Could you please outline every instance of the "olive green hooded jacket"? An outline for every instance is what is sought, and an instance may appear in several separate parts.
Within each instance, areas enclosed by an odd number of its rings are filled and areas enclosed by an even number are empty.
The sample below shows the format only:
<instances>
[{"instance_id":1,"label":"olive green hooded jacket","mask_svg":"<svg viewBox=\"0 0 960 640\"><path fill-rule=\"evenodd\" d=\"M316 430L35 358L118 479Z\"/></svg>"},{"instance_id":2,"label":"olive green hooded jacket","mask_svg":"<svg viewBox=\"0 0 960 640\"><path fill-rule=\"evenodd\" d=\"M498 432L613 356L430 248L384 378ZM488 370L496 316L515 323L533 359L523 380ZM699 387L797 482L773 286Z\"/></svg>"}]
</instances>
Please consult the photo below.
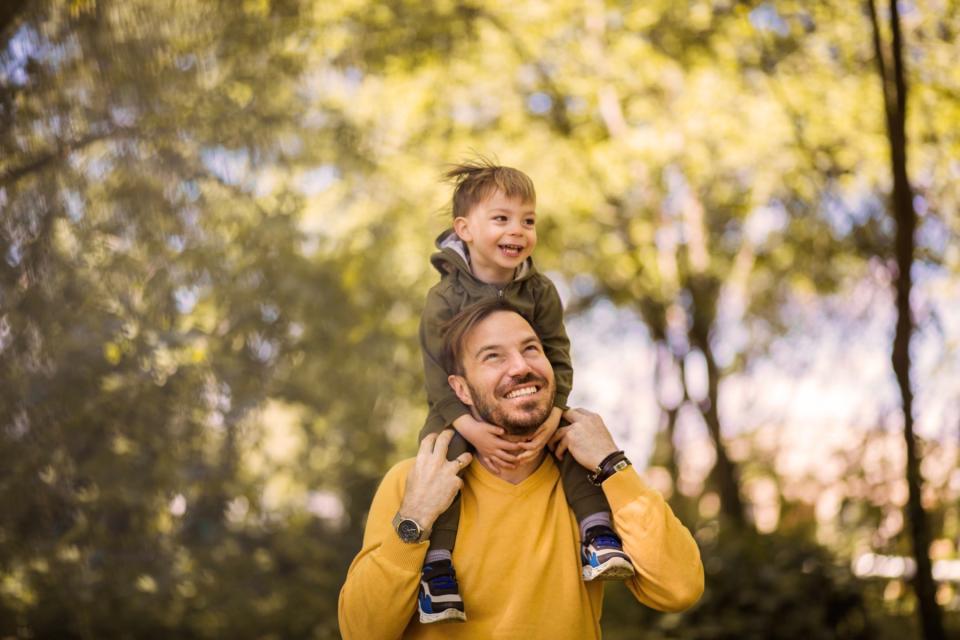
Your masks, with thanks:
<instances>
[{"instance_id":1,"label":"olive green hooded jacket","mask_svg":"<svg viewBox=\"0 0 960 640\"><path fill-rule=\"evenodd\" d=\"M443 366L444 341L441 332L443 324L467 306L488 298L500 297L518 309L540 337L545 354L553 367L556 385L555 405L564 409L572 387L573 375L570 353L570 343L564 328L562 304L554 284L545 276L536 270L530 257L519 267L513 280L502 288L479 280L471 272L467 248L451 228L439 235L435 243L440 251L431 255L431 262L441 275L441 279L427 294L419 332L425 372L425 383L430 410L422 434L439 432L469 410L458 398L447 382L448 375Z\"/></svg>"}]
</instances>

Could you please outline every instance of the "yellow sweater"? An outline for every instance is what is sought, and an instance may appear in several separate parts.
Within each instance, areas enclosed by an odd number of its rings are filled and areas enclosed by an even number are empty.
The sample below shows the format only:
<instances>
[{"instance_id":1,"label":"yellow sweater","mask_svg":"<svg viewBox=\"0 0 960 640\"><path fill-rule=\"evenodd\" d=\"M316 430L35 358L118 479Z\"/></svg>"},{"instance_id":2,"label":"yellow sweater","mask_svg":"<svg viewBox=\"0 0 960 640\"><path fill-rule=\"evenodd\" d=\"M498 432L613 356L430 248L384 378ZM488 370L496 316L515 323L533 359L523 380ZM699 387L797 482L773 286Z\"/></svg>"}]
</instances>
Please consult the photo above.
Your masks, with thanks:
<instances>
[{"instance_id":1,"label":"yellow sweater","mask_svg":"<svg viewBox=\"0 0 960 640\"><path fill-rule=\"evenodd\" d=\"M603 591L602 582L583 582L580 572L578 525L566 501L554 459L548 455L542 465L528 478L515 486L493 475L476 462L467 469L462 493L460 526L453 557L468 622L422 625L415 616L419 579L428 543L413 545L401 542L390 524L400 504L412 458L399 463L388 472L374 498L368 518L362 548L349 569L339 600L340 630L345 640L410 639L560 639L583 640L599 637ZM608 479L602 486L612 508L615 526L638 573L627 585L639 601L658 610L675 611L690 607L703 592L703 570L698 549L688 530L676 518L659 493L646 486L632 466Z\"/></svg>"}]
</instances>

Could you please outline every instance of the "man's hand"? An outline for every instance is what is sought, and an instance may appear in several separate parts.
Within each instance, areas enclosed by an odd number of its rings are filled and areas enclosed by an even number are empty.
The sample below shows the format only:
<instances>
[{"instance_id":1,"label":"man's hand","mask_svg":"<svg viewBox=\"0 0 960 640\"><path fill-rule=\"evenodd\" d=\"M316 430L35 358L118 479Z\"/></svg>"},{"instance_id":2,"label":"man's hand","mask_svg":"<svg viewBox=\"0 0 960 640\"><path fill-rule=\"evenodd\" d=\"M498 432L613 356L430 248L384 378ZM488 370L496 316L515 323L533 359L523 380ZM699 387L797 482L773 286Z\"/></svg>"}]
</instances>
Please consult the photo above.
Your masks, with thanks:
<instances>
[{"instance_id":1,"label":"man's hand","mask_svg":"<svg viewBox=\"0 0 960 640\"><path fill-rule=\"evenodd\" d=\"M517 455L523 450L520 444L512 442L502 437L505 433L505 429L477 419L468 414L464 414L454 421L454 428L477 450L477 456L485 466L491 469L498 474L505 469L516 469Z\"/></svg>"},{"instance_id":2,"label":"man's hand","mask_svg":"<svg viewBox=\"0 0 960 640\"><path fill-rule=\"evenodd\" d=\"M430 529L438 516L449 507L463 483L457 473L471 463L473 456L469 453L463 453L455 460L450 461L446 460L448 446L454 434L453 429L446 429L439 435L431 434L423 439L414 464L407 477L405 493L398 512L405 517L412 518L425 529Z\"/></svg>"},{"instance_id":3,"label":"man's hand","mask_svg":"<svg viewBox=\"0 0 960 640\"><path fill-rule=\"evenodd\" d=\"M600 416L584 409L569 409L562 415L569 422L569 426L557 430L551 439L549 445L553 450L558 459L562 459L565 452L572 454L579 464L590 470L595 469L606 456L617 451L617 447Z\"/></svg>"},{"instance_id":4,"label":"man's hand","mask_svg":"<svg viewBox=\"0 0 960 640\"><path fill-rule=\"evenodd\" d=\"M559 425L562 413L562 409L554 407L548 417L532 436L527 440L519 443L524 450L518 457L519 461L523 462L537 456L540 452L548 443L554 435Z\"/></svg>"}]
</instances>

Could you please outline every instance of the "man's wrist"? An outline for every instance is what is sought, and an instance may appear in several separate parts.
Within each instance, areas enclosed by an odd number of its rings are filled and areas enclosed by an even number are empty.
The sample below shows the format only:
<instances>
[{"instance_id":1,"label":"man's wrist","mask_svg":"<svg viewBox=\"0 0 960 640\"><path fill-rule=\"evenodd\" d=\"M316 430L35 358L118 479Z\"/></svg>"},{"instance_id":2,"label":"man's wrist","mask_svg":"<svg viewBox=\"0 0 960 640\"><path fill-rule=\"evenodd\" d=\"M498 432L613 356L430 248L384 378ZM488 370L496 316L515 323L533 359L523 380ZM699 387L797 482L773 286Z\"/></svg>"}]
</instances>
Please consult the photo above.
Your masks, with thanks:
<instances>
[{"instance_id":1,"label":"man's wrist","mask_svg":"<svg viewBox=\"0 0 960 640\"><path fill-rule=\"evenodd\" d=\"M608 455L599 463L594 471L587 476L590 482L597 486L601 486L603 482L616 473L624 469L632 464L621 449L613 452Z\"/></svg>"},{"instance_id":2,"label":"man's wrist","mask_svg":"<svg viewBox=\"0 0 960 640\"><path fill-rule=\"evenodd\" d=\"M431 527L423 523L423 521L405 513L402 508L395 514L391 525L402 542L413 544L423 543L428 541L431 533Z\"/></svg>"}]
</instances>

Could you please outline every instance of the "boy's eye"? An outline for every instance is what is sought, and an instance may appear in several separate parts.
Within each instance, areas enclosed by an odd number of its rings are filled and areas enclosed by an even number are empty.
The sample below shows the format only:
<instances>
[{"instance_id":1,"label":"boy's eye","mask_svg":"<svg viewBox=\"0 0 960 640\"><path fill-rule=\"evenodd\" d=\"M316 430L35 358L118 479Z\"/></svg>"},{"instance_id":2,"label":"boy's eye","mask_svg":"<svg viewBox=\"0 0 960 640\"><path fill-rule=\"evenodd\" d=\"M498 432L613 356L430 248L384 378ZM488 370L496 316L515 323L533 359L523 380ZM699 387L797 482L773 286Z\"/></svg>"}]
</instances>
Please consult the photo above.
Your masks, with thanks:
<instances>
[{"instance_id":1,"label":"boy's eye","mask_svg":"<svg viewBox=\"0 0 960 640\"><path fill-rule=\"evenodd\" d=\"M507 219L505 215L495 215L493 219L498 222L505 222Z\"/></svg>"},{"instance_id":2,"label":"boy's eye","mask_svg":"<svg viewBox=\"0 0 960 640\"><path fill-rule=\"evenodd\" d=\"M533 218L526 218L524 222L526 225L531 227L535 226L535 219Z\"/></svg>"}]
</instances>

